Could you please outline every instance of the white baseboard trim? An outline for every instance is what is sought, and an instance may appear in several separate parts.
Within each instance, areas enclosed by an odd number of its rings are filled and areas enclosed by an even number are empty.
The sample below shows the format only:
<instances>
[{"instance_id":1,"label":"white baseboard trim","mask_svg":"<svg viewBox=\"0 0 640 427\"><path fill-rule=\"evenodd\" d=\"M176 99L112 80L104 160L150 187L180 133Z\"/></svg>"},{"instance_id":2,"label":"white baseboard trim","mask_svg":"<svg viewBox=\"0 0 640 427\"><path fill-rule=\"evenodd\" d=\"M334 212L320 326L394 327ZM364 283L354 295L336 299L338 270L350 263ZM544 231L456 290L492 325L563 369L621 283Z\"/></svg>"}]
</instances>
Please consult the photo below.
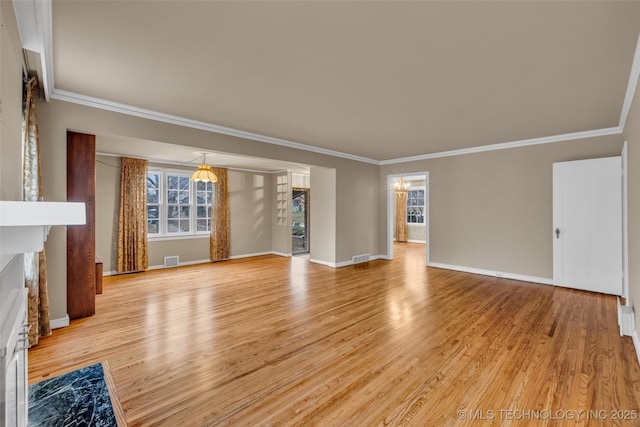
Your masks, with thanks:
<instances>
[{"instance_id":1,"label":"white baseboard trim","mask_svg":"<svg viewBox=\"0 0 640 427\"><path fill-rule=\"evenodd\" d=\"M346 267L344 266L354 265L353 260L342 261L337 263L331 262L310 258L309 261L315 263L335 268ZM389 260L391 259L385 255L374 255L370 257L369 261L380 259Z\"/></svg>"},{"instance_id":2,"label":"white baseboard trim","mask_svg":"<svg viewBox=\"0 0 640 427\"><path fill-rule=\"evenodd\" d=\"M412 239L406 241L409 243L413 243L426 244L426 241L424 240L410 240Z\"/></svg>"},{"instance_id":3,"label":"white baseboard trim","mask_svg":"<svg viewBox=\"0 0 640 427\"><path fill-rule=\"evenodd\" d=\"M202 259L204 260L199 260L180 262L179 261L178 266L183 266L199 264L205 263L209 263L212 262L208 259ZM152 266L150 266L146 269L148 270L165 269L164 265L156 265ZM173 267L166 267L169 268L175 268Z\"/></svg>"},{"instance_id":4,"label":"white baseboard trim","mask_svg":"<svg viewBox=\"0 0 640 427\"><path fill-rule=\"evenodd\" d=\"M639 338L637 330L634 329L632 334L632 338L638 361L640 364L640 338Z\"/></svg>"},{"instance_id":5,"label":"white baseboard trim","mask_svg":"<svg viewBox=\"0 0 640 427\"><path fill-rule=\"evenodd\" d=\"M283 256L291 256L290 254L288 255L282 253L271 251L262 252L257 253L234 255L229 257L229 259L236 259L252 257L267 255L273 254ZM181 262L177 265L179 266L192 265L212 262L208 259L203 259L205 260L200 260ZM126 274L124 273L119 273L116 271L107 271L103 272L103 276L109 276L121 274ZM149 266L148 270L164 269L164 265L155 265L153 266ZM167 268L173 268L172 266Z\"/></svg>"},{"instance_id":6,"label":"white baseboard trim","mask_svg":"<svg viewBox=\"0 0 640 427\"><path fill-rule=\"evenodd\" d=\"M310 258L309 261L313 263L324 265L329 267L336 268L338 264L330 262L316 259L312 258Z\"/></svg>"},{"instance_id":7,"label":"white baseboard trim","mask_svg":"<svg viewBox=\"0 0 640 427\"><path fill-rule=\"evenodd\" d=\"M272 251L268 253L271 254L272 254L285 257L291 257L292 255L292 253L285 253L274 251Z\"/></svg>"},{"instance_id":8,"label":"white baseboard trim","mask_svg":"<svg viewBox=\"0 0 640 427\"><path fill-rule=\"evenodd\" d=\"M292 257L291 252L290 254L274 251L266 251L257 253L234 255L228 259L237 259L269 255L275 255L285 257ZM315 259L310 259L311 262L328 266L334 268L338 268L353 265L353 261L351 260L334 263ZM177 266L184 266L212 262L206 258L205 260L200 260L181 262ZM390 260L392 259L386 255L375 255L370 257L370 262L377 259ZM156 270L166 268L162 265L156 265L152 266L149 266L147 270ZM103 272L103 276L122 274L114 271ZM425 242L416 242L420 244ZM171 269L175 267L167 267Z\"/></svg>"},{"instance_id":9,"label":"white baseboard trim","mask_svg":"<svg viewBox=\"0 0 640 427\"><path fill-rule=\"evenodd\" d=\"M477 274L508 279L529 282L544 284L549 285L553 285L553 281L551 278L547 278L510 273L504 272L494 271L470 267L460 266L434 262L430 262L426 266L476 274Z\"/></svg>"},{"instance_id":10,"label":"white baseboard trim","mask_svg":"<svg viewBox=\"0 0 640 427\"><path fill-rule=\"evenodd\" d=\"M253 257L268 255L273 254L279 255L278 254L272 251L267 251L265 252L254 253L248 254L243 254L230 256L229 260L230 259L239 259Z\"/></svg>"},{"instance_id":11,"label":"white baseboard trim","mask_svg":"<svg viewBox=\"0 0 640 427\"><path fill-rule=\"evenodd\" d=\"M63 328L69 326L70 322L70 318L67 314L64 318L52 319L50 321L50 325L51 329L58 329Z\"/></svg>"},{"instance_id":12,"label":"white baseboard trim","mask_svg":"<svg viewBox=\"0 0 640 427\"><path fill-rule=\"evenodd\" d=\"M350 265L354 265L354 264L353 260L346 260L348 261L343 261L334 263L334 268L338 268L345 267ZM373 256L372 258L371 256L369 260L373 260Z\"/></svg>"},{"instance_id":13,"label":"white baseboard trim","mask_svg":"<svg viewBox=\"0 0 640 427\"><path fill-rule=\"evenodd\" d=\"M622 313L620 301L620 296L616 297L617 303L617 309L618 325L620 329L620 336L623 336L622 323Z\"/></svg>"}]
</instances>

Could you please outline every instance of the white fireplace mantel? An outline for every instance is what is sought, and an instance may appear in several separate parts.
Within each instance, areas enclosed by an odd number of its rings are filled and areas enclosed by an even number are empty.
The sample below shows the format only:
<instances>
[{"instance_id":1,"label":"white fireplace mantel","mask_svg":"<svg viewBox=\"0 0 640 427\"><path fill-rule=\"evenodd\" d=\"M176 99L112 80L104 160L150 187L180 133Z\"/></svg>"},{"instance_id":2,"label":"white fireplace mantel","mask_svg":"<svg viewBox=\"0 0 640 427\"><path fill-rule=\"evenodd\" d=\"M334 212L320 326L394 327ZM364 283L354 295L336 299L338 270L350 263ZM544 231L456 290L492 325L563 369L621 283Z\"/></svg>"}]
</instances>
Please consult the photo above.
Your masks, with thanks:
<instances>
[{"instance_id":1,"label":"white fireplace mantel","mask_svg":"<svg viewBox=\"0 0 640 427\"><path fill-rule=\"evenodd\" d=\"M14 254L28 252L37 252L43 249L50 227L56 225L82 225L86 223L85 204L80 202L34 202L12 201L0 201L0 255L4 256Z\"/></svg>"},{"instance_id":2,"label":"white fireplace mantel","mask_svg":"<svg viewBox=\"0 0 640 427\"><path fill-rule=\"evenodd\" d=\"M24 278L24 252L41 252L51 226L58 225L81 225L86 223L85 204L74 202L38 202L0 201L0 426L23 427L27 425L28 413L27 371L28 355L27 291Z\"/></svg>"}]
</instances>

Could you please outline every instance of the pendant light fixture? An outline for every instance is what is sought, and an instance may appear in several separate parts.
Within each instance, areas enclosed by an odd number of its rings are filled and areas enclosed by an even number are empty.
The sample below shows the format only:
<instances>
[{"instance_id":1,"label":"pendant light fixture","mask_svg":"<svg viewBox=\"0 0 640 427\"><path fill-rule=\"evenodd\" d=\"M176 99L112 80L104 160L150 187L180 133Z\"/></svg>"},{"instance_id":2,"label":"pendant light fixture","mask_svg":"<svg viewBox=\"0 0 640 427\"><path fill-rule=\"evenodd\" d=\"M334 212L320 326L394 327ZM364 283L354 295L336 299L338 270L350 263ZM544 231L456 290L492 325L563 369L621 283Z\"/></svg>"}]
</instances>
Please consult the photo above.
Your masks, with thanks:
<instances>
[{"instance_id":1,"label":"pendant light fixture","mask_svg":"<svg viewBox=\"0 0 640 427\"><path fill-rule=\"evenodd\" d=\"M408 190L410 186L408 182L405 182L403 177L400 177L399 180L394 183L394 191L397 193L406 193Z\"/></svg>"},{"instance_id":2,"label":"pendant light fixture","mask_svg":"<svg viewBox=\"0 0 640 427\"><path fill-rule=\"evenodd\" d=\"M198 170L193 173L191 177L191 181L197 182L201 181L207 183L205 182L210 182L214 183L218 181L218 179L211 169L212 167L206 164L206 153L203 153L203 159L202 164L199 165Z\"/></svg>"}]
</instances>

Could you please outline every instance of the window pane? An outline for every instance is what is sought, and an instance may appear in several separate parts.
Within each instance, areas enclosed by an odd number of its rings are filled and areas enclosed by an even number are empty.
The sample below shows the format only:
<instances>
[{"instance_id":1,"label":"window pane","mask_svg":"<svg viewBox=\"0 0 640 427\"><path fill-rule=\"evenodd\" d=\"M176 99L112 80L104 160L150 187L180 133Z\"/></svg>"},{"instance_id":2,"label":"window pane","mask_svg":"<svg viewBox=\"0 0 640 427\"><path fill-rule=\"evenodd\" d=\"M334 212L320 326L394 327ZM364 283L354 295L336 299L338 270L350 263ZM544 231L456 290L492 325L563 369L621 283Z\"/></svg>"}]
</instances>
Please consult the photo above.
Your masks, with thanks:
<instances>
[{"instance_id":1,"label":"window pane","mask_svg":"<svg viewBox=\"0 0 640 427\"><path fill-rule=\"evenodd\" d=\"M176 176L171 176L171 175L167 177L167 189L178 189L178 177Z\"/></svg>"},{"instance_id":2,"label":"window pane","mask_svg":"<svg viewBox=\"0 0 640 427\"><path fill-rule=\"evenodd\" d=\"M180 232L189 232L190 230L190 224L188 220L180 220Z\"/></svg>"},{"instance_id":3,"label":"window pane","mask_svg":"<svg viewBox=\"0 0 640 427\"><path fill-rule=\"evenodd\" d=\"M158 234L159 232L159 221L157 220L149 220L148 223L148 234Z\"/></svg>"},{"instance_id":4,"label":"window pane","mask_svg":"<svg viewBox=\"0 0 640 427\"><path fill-rule=\"evenodd\" d=\"M150 189L158 189L159 187L160 179L160 175L156 173L147 173L147 188Z\"/></svg>"},{"instance_id":5,"label":"window pane","mask_svg":"<svg viewBox=\"0 0 640 427\"><path fill-rule=\"evenodd\" d=\"M159 207L156 205L148 205L147 208L147 218L151 219L155 219L159 218Z\"/></svg>"},{"instance_id":6,"label":"window pane","mask_svg":"<svg viewBox=\"0 0 640 427\"><path fill-rule=\"evenodd\" d=\"M180 191L179 194L179 203L182 204L189 204L190 202L190 196L189 191Z\"/></svg>"},{"instance_id":7,"label":"window pane","mask_svg":"<svg viewBox=\"0 0 640 427\"><path fill-rule=\"evenodd\" d=\"M159 194L158 190L154 190L148 189L147 194L147 202L150 203L158 203L159 201Z\"/></svg>"},{"instance_id":8,"label":"window pane","mask_svg":"<svg viewBox=\"0 0 640 427\"><path fill-rule=\"evenodd\" d=\"M180 218L183 219L188 219L189 217L190 207L188 206L180 206Z\"/></svg>"},{"instance_id":9,"label":"window pane","mask_svg":"<svg viewBox=\"0 0 640 427\"><path fill-rule=\"evenodd\" d=\"M205 191L198 191L196 195L196 203L199 204L206 204L207 194L207 192ZM202 182L198 182L199 185Z\"/></svg>"},{"instance_id":10,"label":"window pane","mask_svg":"<svg viewBox=\"0 0 640 427\"><path fill-rule=\"evenodd\" d=\"M167 193L167 203L173 204L178 203L178 191L173 190L169 190Z\"/></svg>"},{"instance_id":11,"label":"window pane","mask_svg":"<svg viewBox=\"0 0 640 427\"><path fill-rule=\"evenodd\" d=\"M189 190L189 185L190 179L189 177L181 176L179 178L179 189L182 190Z\"/></svg>"},{"instance_id":12,"label":"window pane","mask_svg":"<svg viewBox=\"0 0 640 427\"><path fill-rule=\"evenodd\" d=\"M147 173L147 192L148 202L153 203L158 203L159 191L160 175L156 173Z\"/></svg>"},{"instance_id":13,"label":"window pane","mask_svg":"<svg viewBox=\"0 0 640 427\"><path fill-rule=\"evenodd\" d=\"M168 231L168 232L173 233L175 233L179 231L179 220L175 220L171 219L167 221Z\"/></svg>"},{"instance_id":14,"label":"window pane","mask_svg":"<svg viewBox=\"0 0 640 427\"><path fill-rule=\"evenodd\" d=\"M206 219L198 219L197 222L197 231L208 231L209 229L207 228L208 222L208 220Z\"/></svg>"},{"instance_id":15,"label":"window pane","mask_svg":"<svg viewBox=\"0 0 640 427\"><path fill-rule=\"evenodd\" d=\"M207 218L208 211L206 206L198 206L197 209L197 218Z\"/></svg>"},{"instance_id":16,"label":"window pane","mask_svg":"<svg viewBox=\"0 0 640 427\"><path fill-rule=\"evenodd\" d=\"M196 184L196 189L199 191L203 191L207 189L207 183L206 183L202 181L198 181Z\"/></svg>"},{"instance_id":17,"label":"window pane","mask_svg":"<svg viewBox=\"0 0 640 427\"><path fill-rule=\"evenodd\" d=\"M168 206L168 218L178 218L179 216L179 207L177 206Z\"/></svg>"}]
</instances>

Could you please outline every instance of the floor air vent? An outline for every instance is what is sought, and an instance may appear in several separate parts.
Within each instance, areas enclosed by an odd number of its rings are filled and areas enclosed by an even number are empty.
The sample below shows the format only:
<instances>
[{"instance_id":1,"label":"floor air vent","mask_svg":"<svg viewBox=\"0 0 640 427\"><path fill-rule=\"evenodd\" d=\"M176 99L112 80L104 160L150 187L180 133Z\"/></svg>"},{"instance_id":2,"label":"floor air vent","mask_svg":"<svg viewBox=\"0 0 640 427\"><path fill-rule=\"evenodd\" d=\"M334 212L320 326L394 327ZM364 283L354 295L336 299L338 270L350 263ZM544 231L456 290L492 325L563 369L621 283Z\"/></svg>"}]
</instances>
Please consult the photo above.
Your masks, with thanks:
<instances>
[{"instance_id":1,"label":"floor air vent","mask_svg":"<svg viewBox=\"0 0 640 427\"><path fill-rule=\"evenodd\" d=\"M177 267L179 264L179 256L168 256L164 257L164 266L165 268L172 267Z\"/></svg>"},{"instance_id":2,"label":"floor air vent","mask_svg":"<svg viewBox=\"0 0 640 427\"><path fill-rule=\"evenodd\" d=\"M370 254L365 254L361 255L357 255L352 257L353 264L357 264L369 261L370 259Z\"/></svg>"}]
</instances>

